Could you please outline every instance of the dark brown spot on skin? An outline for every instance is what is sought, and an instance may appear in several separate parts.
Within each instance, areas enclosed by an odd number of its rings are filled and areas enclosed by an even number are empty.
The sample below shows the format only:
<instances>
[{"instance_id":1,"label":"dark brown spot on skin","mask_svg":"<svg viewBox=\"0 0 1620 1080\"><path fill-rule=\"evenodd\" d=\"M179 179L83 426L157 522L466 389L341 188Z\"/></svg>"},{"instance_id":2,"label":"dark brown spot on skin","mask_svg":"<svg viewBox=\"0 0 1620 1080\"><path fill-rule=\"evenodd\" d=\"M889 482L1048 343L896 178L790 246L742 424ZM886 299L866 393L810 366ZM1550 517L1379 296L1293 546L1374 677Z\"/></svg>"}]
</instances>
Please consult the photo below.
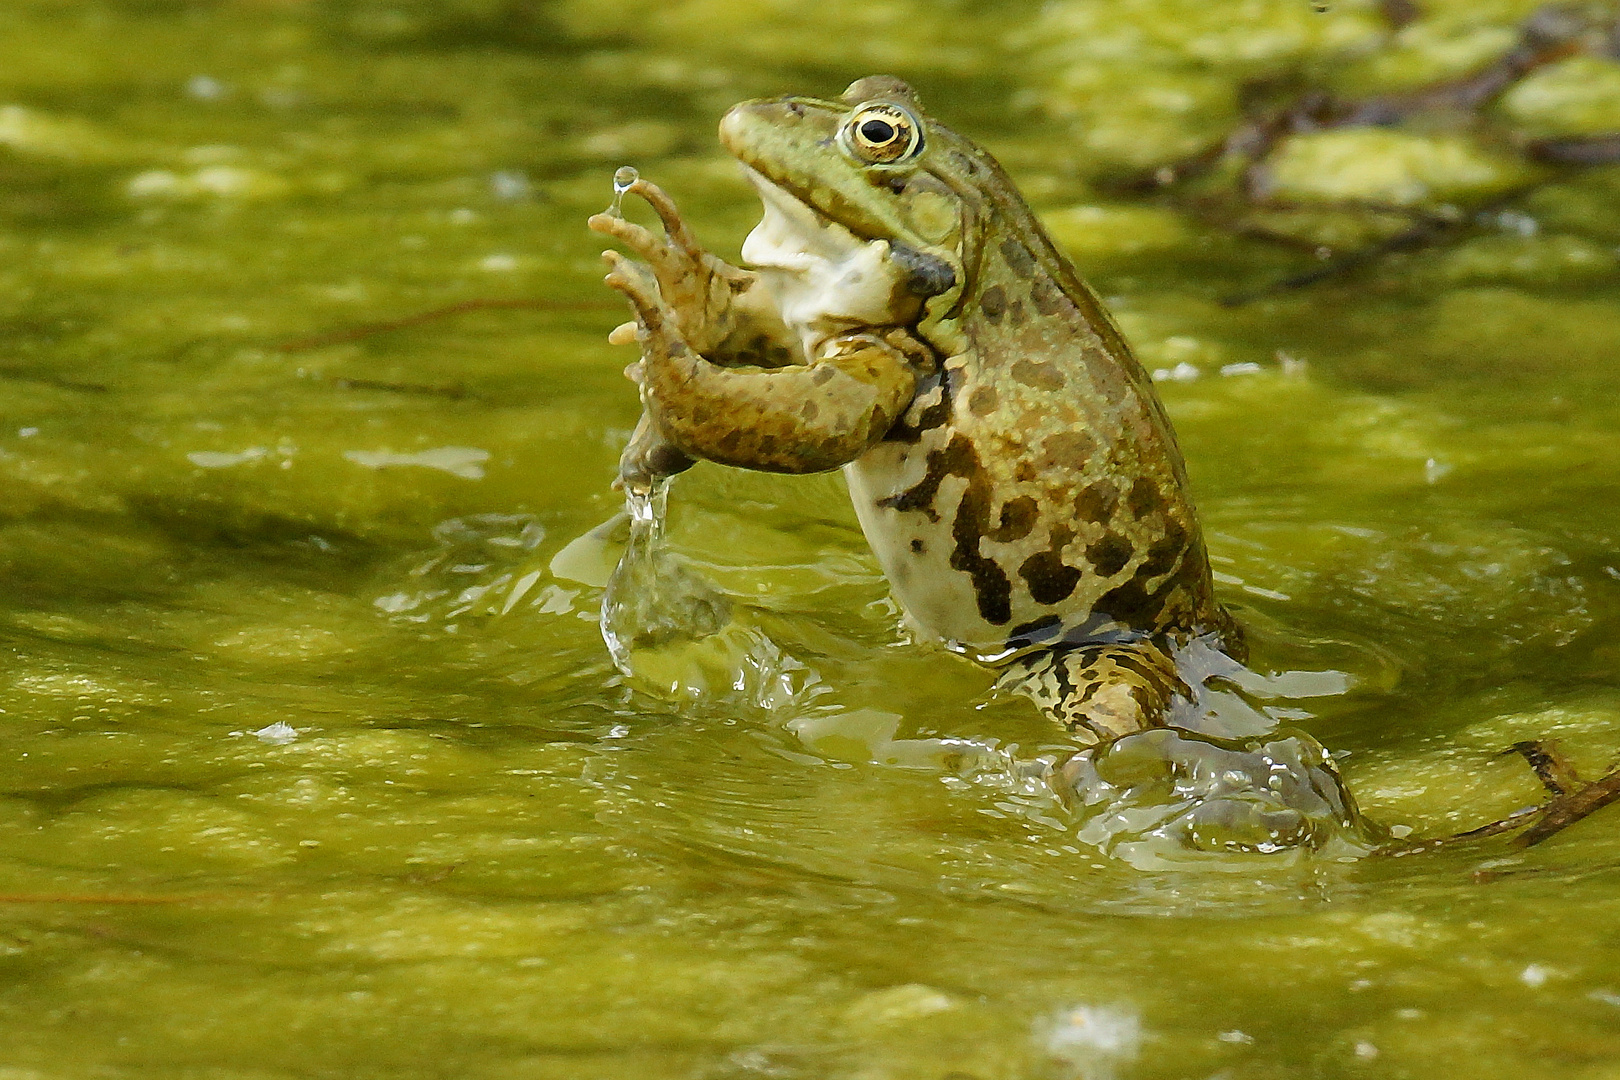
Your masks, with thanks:
<instances>
[{"instance_id":1,"label":"dark brown spot on skin","mask_svg":"<svg viewBox=\"0 0 1620 1080\"><path fill-rule=\"evenodd\" d=\"M808 421L814 420L819 412L819 407L815 401L811 400L807 400L801 405L800 412L801 417Z\"/></svg>"},{"instance_id":2,"label":"dark brown spot on skin","mask_svg":"<svg viewBox=\"0 0 1620 1080\"><path fill-rule=\"evenodd\" d=\"M1027 316L1023 302L1019 300L1015 300L1008 306L1008 315L1009 323L1015 327L1021 326L1025 323Z\"/></svg>"},{"instance_id":3,"label":"dark brown spot on skin","mask_svg":"<svg viewBox=\"0 0 1620 1080\"><path fill-rule=\"evenodd\" d=\"M915 422L902 421L895 424L885 436L885 440L910 444L919 442L923 432L937 428L948 422L952 416L952 401L957 388L955 384L959 375L947 369L924 377L919 383L913 401L921 401L937 392L940 400L918 411Z\"/></svg>"},{"instance_id":4,"label":"dark brown spot on skin","mask_svg":"<svg viewBox=\"0 0 1620 1080\"><path fill-rule=\"evenodd\" d=\"M990 415L996 410L998 403L998 394L993 386L985 385L974 389L968 398L967 409L975 416L982 417Z\"/></svg>"},{"instance_id":5,"label":"dark brown spot on skin","mask_svg":"<svg viewBox=\"0 0 1620 1080\"><path fill-rule=\"evenodd\" d=\"M1086 548L1086 558L1100 577L1111 577L1120 572L1134 554L1134 549L1129 540L1121 535L1109 533Z\"/></svg>"},{"instance_id":6,"label":"dark brown spot on skin","mask_svg":"<svg viewBox=\"0 0 1620 1080\"><path fill-rule=\"evenodd\" d=\"M1098 599L1096 610L1103 612L1119 622L1138 629L1151 629L1154 625L1156 612L1159 605L1155 596L1150 596L1135 577L1129 581L1111 590Z\"/></svg>"},{"instance_id":7,"label":"dark brown spot on skin","mask_svg":"<svg viewBox=\"0 0 1620 1080\"><path fill-rule=\"evenodd\" d=\"M910 550L916 554L922 554L926 549L926 543L920 538L913 538L910 542Z\"/></svg>"},{"instance_id":8,"label":"dark brown spot on skin","mask_svg":"<svg viewBox=\"0 0 1620 1080\"><path fill-rule=\"evenodd\" d=\"M1035 308L1042 315L1049 316L1057 313L1064 307L1064 297L1051 281L1043 277L1034 282L1031 288L1030 297Z\"/></svg>"},{"instance_id":9,"label":"dark brown spot on skin","mask_svg":"<svg viewBox=\"0 0 1620 1080\"><path fill-rule=\"evenodd\" d=\"M1007 308L1007 302L1004 289L998 284L985 290L980 299L980 311L993 323L999 323Z\"/></svg>"},{"instance_id":10,"label":"dark brown spot on skin","mask_svg":"<svg viewBox=\"0 0 1620 1080\"><path fill-rule=\"evenodd\" d=\"M1000 533L1026 535L1034 522L1024 523L1026 511L1020 500L1013 500L1002 508L1000 528L992 531L989 525L991 498L990 483L971 441L958 435L945 448L929 451L925 476L911 489L880 501L876 505L902 511L915 510L924 513L932 522L940 519L933 504L944 477L955 475L968 481L951 526L955 545L948 564L970 576L980 616L993 625L1007 624L1011 617L1011 581L995 561L983 556L979 548L983 537ZM1028 500L1028 515L1035 515L1034 500Z\"/></svg>"},{"instance_id":11,"label":"dark brown spot on skin","mask_svg":"<svg viewBox=\"0 0 1620 1080\"><path fill-rule=\"evenodd\" d=\"M1075 513L1081 519L1092 523L1103 524L1110 520L1119 499L1118 489L1111 482L1100 481L1080 491L1075 500Z\"/></svg>"},{"instance_id":12,"label":"dark brown spot on skin","mask_svg":"<svg viewBox=\"0 0 1620 1080\"><path fill-rule=\"evenodd\" d=\"M1193 614L1188 608L1207 593L1207 564L1196 539L1181 531L1173 542L1180 547L1180 555L1171 551L1172 538L1168 536L1157 542L1129 581L1105 594L1098 602L1097 609L1132 627L1151 631L1179 620L1183 622ZM1170 568L1174 568L1150 592L1145 583Z\"/></svg>"},{"instance_id":13,"label":"dark brown spot on skin","mask_svg":"<svg viewBox=\"0 0 1620 1080\"><path fill-rule=\"evenodd\" d=\"M1010 270L1019 277L1027 279L1033 275L1035 267L1035 259L1031 252L1015 238L1008 237L1000 246L1000 250Z\"/></svg>"},{"instance_id":14,"label":"dark brown spot on skin","mask_svg":"<svg viewBox=\"0 0 1620 1080\"><path fill-rule=\"evenodd\" d=\"M1132 485L1127 501L1128 506L1133 516L1138 520L1156 511L1163 511L1166 507L1166 501L1155 482L1140 476Z\"/></svg>"},{"instance_id":15,"label":"dark brown spot on skin","mask_svg":"<svg viewBox=\"0 0 1620 1080\"><path fill-rule=\"evenodd\" d=\"M1063 374L1055 365L1021 358L1011 366L1011 375L1017 381L1038 390L1052 392L1063 389L1066 380Z\"/></svg>"},{"instance_id":16,"label":"dark brown spot on skin","mask_svg":"<svg viewBox=\"0 0 1620 1080\"><path fill-rule=\"evenodd\" d=\"M1084 431L1063 431L1047 437L1041 444L1040 466L1043 470L1064 469L1081 471L1096 448L1096 440Z\"/></svg>"},{"instance_id":17,"label":"dark brown spot on skin","mask_svg":"<svg viewBox=\"0 0 1620 1080\"><path fill-rule=\"evenodd\" d=\"M1082 577L1081 572L1065 564L1059 556L1051 551L1041 551L1026 559L1019 568L1019 574L1025 580L1032 598L1038 603L1049 605L1060 602L1071 595Z\"/></svg>"},{"instance_id":18,"label":"dark brown spot on skin","mask_svg":"<svg viewBox=\"0 0 1620 1080\"><path fill-rule=\"evenodd\" d=\"M1039 518L1038 504L1035 499L1029 496L1020 496L1005 503L1001 510L999 527L984 534L989 538L997 542L1007 543L1022 539L1032 531Z\"/></svg>"},{"instance_id":19,"label":"dark brown spot on skin","mask_svg":"<svg viewBox=\"0 0 1620 1080\"><path fill-rule=\"evenodd\" d=\"M1026 459L1018 462L1014 472L1014 478L1021 482L1029 482L1034 480L1040 475L1033 462Z\"/></svg>"},{"instance_id":20,"label":"dark brown spot on skin","mask_svg":"<svg viewBox=\"0 0 1620 1080\"><path fill-rule=\"evenodd\" d=\"M812 374L811 379L812 383L818 386L823 385L835 376L835 369L829 366L824 366L819 368Z\"/></svg>"},{"instance_id":21,"label":"dark brown spot on skin","mask_svg":"<svg viewBox=\"0 0 1620 1080\"><path fill-rule=\"evenodd\" d=\"M1172 570L1187 546L1188 532L1180 522L1173 519L1168 522L1163 535L1149 546L1145 560L1137 569L1137 575L1144 578L1156 577Z\"/></svg>"}]
</instances>

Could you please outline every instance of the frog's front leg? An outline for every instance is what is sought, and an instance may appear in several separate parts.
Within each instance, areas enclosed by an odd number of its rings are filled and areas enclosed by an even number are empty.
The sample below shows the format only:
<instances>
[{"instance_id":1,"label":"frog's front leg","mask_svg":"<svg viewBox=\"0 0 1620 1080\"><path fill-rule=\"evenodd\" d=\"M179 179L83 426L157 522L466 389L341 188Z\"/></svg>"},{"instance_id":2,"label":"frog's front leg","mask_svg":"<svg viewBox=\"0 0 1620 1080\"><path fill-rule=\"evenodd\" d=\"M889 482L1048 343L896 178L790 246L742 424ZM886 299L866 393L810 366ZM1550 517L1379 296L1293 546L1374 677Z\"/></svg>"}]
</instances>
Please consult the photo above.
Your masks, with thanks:
<instances>
[{"instance_id":1,"label":"frog's front leg","mask_svg":"<svg viewBox=\"0 0 1620 1080\"><path fill-rule=\"evenodd\" d=\"M997 684L1031 698L1042 711L1090 746L1152 727L1164 727L1174 699L1192 700L1192 692L1177 673L1173 659L1151 642L1081 644L1041 650L1013 661Z\"/></svg>"},{"instance_id":2,"label":"frog's front leg","mask_svg":"<svg viewBox=\"0 0 1620 1080\"><path fill-rule=\"evenodd\" d=\"M659 479L676 475L692 467L694 460L671 443L658 426L650 412L644 410L628 444L621 455L618 476L615 486L625 488L634 493L647 494Z\"/></svg>"},{"instance_id":3,"label":"frog's front leg","mask_svg":"<svg viewBox=\"0 0 1620 1080\"><path fill-rule=\"evenodd\" d=\"M842 334L825 341L812 363L776 368L719 366L698 353L684 340L659 293L633 263L612 251L603 256L613 268L604 280L629 298L636 312L643 354L638 375L643 403L657 432L681 453L727 465L774 472L807 473L835 469L861 456L891 429L914 395L919 375L934 367L934 353L903 328L876 328Z\"/></svg>"},{"instance_id":4,"label":"frog's front leg","mask_svg":"<svg viewBox=\"0 0 1620 1080\"><path fill-rule=\"evenodd\" d=\"M639 178L624 191L642 197L658 215L664 230L663 236L612 213L596 214L587 221L591 229L620 240L646 261L657 283L658 290L681 338L690 349L722 366L748 365L774 367L800 361L794 335L788 331L759 276L725 262L702 248L670 197L656 185Z\"/></svg>"}]
</instances>

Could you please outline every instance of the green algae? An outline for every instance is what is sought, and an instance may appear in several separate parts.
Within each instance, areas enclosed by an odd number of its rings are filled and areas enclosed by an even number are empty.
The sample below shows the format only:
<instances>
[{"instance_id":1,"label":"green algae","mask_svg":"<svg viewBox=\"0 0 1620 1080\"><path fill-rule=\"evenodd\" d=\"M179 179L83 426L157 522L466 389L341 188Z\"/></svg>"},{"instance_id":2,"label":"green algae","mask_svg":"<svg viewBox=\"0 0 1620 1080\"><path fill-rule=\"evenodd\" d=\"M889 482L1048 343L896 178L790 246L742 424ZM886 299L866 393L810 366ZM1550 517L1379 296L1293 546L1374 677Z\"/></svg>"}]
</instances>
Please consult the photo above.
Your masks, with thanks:
<instances>
[{"instance_id":1,"label":"green algae","mask_svg":"<svg viewBox=\"0 0 1620 1080\"><path fill-rule=\"evenodd\" d=\"M11 669L0 694L0 1077L749 1077L1612 1076L1620 1049L1611 808L1530 852L1495 844L1352 862L1248 856L1145 872L1102 857L1008 774L962 771L949 754L1024 759L1063 748L1025 703L993 696L990 674L907 637L835 477L779 478L696 468L673 491L670 543L730 600L746 633L708 654L706 686L671 696L616 675L596 629L601 577L553 572L555 555L620 509L607 484L637 411L584 216L607 205L613 168L629 162L670 189L719 250L734 252L758 207L712 139L719 109L752 93L823 92L882 67L915 79L932 108L1002 155L1163 378L1225 593L1250 631L1256 666L1300 691L1271 703L1327 745L1369 815L1416 838L1474 826L1540 797L1511 742L1554 737L1589 776L1620 755L1616 356L1620 181L1612 168L1558 176L1454 245L1398 256L1354 277L1230 309L1220 298L1298 267L1301 256L1091 183L1203 148L1236 121L1243 82L1303 75L1361 95L1465 75L1509 45L1534 3L1432 0L1398 33L1366 2L1200 5L1183 0L936 3L75 3L38 0L0 11L0 623ZM1519 165L1510 148L1451 128L1354 137L1350 168L1316 157L1283 175L1301 194L1390 196L1364 179L1395 168L1429 185L1418 202L1490 196ZM1604 131L1616 64L1588 55L1540 71L1504 97L1491 116L1528 137ZM1416 169L1441 144L1499 170L1486 182Z\"/></svg>"}]
</instances>

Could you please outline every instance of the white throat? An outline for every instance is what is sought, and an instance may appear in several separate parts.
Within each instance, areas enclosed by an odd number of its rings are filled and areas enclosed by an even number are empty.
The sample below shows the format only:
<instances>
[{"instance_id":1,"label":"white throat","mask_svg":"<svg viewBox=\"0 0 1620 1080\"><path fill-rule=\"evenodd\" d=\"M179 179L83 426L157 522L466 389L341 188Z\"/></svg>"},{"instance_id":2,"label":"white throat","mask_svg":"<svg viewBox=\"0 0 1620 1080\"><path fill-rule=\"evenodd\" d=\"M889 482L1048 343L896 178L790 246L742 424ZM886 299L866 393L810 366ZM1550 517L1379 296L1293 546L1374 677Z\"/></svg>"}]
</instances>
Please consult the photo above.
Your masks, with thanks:
<instances>
[{"instance_id":1,"label":"white throat","mask_svg":"<svg viewBox=\"0 0 1620 1080\"><path fill-rule=\"evenodd\" d=\"M764 208L763 220L750 233L741 248L742 259L757 271L776 297L784 323L800 335L807 356L815 357L820 343L830 336L854 326L888 325L896 321L895 297L901 294L902 271L889 258L890 243L882 240L865 241L745 165L745 171L760 193Z\"/></svg>"}]
</instances>

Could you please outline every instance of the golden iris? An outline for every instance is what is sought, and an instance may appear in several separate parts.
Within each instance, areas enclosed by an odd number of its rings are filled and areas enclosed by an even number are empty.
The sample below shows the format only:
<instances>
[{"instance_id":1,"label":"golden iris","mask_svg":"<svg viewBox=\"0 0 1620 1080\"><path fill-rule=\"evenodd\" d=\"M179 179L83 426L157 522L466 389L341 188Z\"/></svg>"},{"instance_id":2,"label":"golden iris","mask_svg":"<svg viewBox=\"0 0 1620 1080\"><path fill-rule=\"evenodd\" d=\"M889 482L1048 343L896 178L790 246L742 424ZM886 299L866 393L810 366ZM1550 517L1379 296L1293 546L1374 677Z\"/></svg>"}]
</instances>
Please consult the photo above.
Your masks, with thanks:
<instances>
[{"instance_id":1,"label":"golden iris","mask_svg":"<svg viewBox=\"0 0 1620 1080\"><path fill-rule=\"evenodd\" d=\"M919 123L908 111L894 104L874 101L857 107L843 128L842 139L847 149L859 160L873 165L893 165L914 157L922 148L922 135Z\"/></svg>"}]
</instances>

